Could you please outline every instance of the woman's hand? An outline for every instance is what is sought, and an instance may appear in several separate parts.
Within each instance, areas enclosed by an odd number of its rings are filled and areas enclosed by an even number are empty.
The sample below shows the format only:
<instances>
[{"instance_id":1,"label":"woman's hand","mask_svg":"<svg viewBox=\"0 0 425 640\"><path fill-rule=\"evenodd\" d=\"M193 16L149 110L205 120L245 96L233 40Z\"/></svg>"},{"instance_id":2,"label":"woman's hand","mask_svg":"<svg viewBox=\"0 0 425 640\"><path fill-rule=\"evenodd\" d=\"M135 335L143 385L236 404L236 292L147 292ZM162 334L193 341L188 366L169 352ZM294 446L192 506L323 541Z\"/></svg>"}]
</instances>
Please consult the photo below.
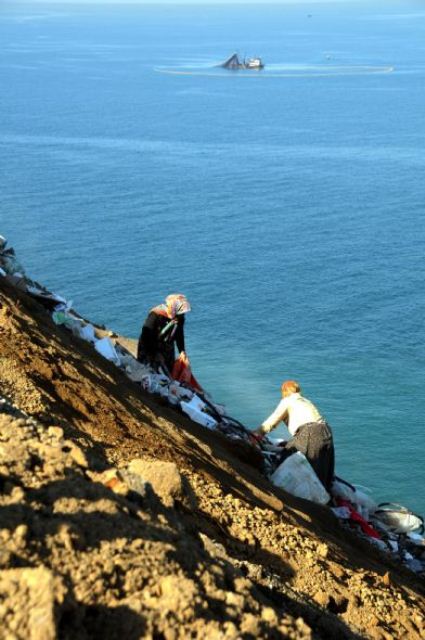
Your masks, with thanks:
<instances>
[{"instance_id":1,"label":"woman's hand","mask_svg":"<svg viewBox=\"0 0 425 640\"><path fill-rule=\"evenodd\" d=\"M265 435L263 431L262 432L262 427L259 427L251 432L251 434L256 440L261 441L264 437Z\"/></svg>"},{"instance_id":2,"label":"woman's hand","mask_svg":"<svg viewBox=\"0 0 425 640\"><path fill-rule=\"evenodd\" d=\"M186 366L190 366L190 361L185 351L181 351L183 352L180 352L179 358Z\"/></svg>"}]
</instances>

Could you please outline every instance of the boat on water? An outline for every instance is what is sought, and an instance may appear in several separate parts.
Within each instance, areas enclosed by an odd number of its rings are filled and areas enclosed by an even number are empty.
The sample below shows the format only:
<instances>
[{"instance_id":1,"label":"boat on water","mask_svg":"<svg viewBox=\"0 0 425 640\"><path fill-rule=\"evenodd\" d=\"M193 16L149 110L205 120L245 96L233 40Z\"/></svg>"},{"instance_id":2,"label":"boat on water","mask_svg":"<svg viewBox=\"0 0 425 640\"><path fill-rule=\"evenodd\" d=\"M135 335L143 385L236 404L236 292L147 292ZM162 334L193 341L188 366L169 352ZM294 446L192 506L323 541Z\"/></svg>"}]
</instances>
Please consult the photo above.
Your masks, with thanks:
<instances>
[{"instance_id":1,"label":"boat on water","mask_svg":"<svg viewBox=\"0 0 425 640\"><path fill-rule=\"evenodd\" d=\"M265 67L260 57L246 58L240 59L237 53L234 53L225 61L219 65L220 67L232 70L243 70L247 69L254 70L259 70Z\"/></svg>"},{"instance_id":2,"label":"boat on water","mask_svg":"<svg viewBox=\"0 0 425 640\"><path fill-rule=\"evenodd\" d=\"M261 59L262 58L257 57L255 58L250 58L245 61L246 68L251 69L260 69L264 68L264 65Z\"/></svg>"}]
</instances>

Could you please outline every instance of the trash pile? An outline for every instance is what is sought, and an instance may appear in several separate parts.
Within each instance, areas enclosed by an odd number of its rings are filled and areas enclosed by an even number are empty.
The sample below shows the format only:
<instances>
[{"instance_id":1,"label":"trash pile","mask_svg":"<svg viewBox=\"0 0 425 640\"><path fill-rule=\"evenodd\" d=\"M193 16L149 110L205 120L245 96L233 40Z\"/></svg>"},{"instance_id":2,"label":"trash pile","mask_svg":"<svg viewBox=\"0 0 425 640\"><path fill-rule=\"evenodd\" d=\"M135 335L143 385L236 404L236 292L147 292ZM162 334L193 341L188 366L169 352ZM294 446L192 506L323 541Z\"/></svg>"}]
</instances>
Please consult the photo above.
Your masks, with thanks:
<instances>
[{"instance_id":1,"label":"trash pile","mask_svg":"<svg viewBox=\"0 0 425 640\"><path fill-rule=\"evenodd\" d=\"M331 489L333 505L332 510L339 520L346 526L357 529L358 534L385 552L389 553L395 560L400 561L411 570L425 576L425 557L424 518L414 513L401 505L389 502L377 504L365 487L351 485L340 478L335 478Z\"/></svg>"},{"instance_id":2,"label":"trash pile","mask_svg":"<svg viewBox=\"0 0 425 640\"><path fill-rule=\"evenodd\" d=\"M7 240L0 235L0 275L5 281L32 296L47 309L56 325L62 326L79 338L91 344L98 353L123 371L130 380L140 385L146 392L156 395L185 414L194 422L222 434L228 439L241 443L255 451L263 462L261 470L273 484L296 496L330 507L342 526L355 530L357 534L387 553L416 573L425 576L425 552L424 519L402 506L391 503L377 504L363 487L356 487L336 476L329 493L321 483L307 459L301 452L295 453L281 463L281 441L266 436L260 442L244 425L227 414L224 406L216 403L198 384L192 386L187 382L175 379L167 372L141 363L125 348L112 338L114 334L93 325L80 316L72 307L73 303L50 291L27 277L23 268L16 258L14 250L7 247Z\"/></svg>"}]
</instances>

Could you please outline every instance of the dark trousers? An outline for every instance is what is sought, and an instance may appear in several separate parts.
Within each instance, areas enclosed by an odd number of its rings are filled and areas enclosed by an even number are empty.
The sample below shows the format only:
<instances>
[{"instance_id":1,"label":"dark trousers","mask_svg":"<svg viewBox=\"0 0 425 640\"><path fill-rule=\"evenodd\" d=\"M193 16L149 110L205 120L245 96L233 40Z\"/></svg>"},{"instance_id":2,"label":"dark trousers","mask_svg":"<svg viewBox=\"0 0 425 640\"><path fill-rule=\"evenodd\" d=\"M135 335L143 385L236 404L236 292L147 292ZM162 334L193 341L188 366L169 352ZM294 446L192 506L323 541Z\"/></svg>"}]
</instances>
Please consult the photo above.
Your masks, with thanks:
<instances>
[{"instance_id":1,"label":"dark trousers","mask_svg":"<svg viewBox=\"0 0 425 640\"><path fill-rule=\"evenodd\" d=\"M321 420L320 422L308 423L299 427L292 439L286 443L282 457L281 462L297 451L299 451L304 454L322 483L326 489L330 488L334 476L335 458L332 432L328 424Z\"/></svg>"}]
</instances>

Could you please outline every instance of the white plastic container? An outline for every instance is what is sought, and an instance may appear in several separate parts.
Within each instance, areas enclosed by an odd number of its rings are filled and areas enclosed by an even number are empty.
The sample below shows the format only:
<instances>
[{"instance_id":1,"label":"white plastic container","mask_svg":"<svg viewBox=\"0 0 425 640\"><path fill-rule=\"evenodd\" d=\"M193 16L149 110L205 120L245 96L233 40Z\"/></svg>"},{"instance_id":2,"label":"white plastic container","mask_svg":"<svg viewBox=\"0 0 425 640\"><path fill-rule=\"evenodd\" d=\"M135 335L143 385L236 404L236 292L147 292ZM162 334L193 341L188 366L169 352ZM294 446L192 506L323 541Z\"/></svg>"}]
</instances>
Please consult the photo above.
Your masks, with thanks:
<instances>
[{"instance_id":1,"label":"white plastic container","mask_svg":"<svg viewBox=\"0 0 425 640\"><path fill-rule=\"evenodd\" d=\"M305 456L300 452L296 452L284 461L275 471L270 478L272 483L277 486L298 497L303 498L321 504L327 504L330 500L330 496L322 484Z\"/></svg>"},{"instance_id":2,"label":"white plastic container","mask_svg":"<svg viewBox=\"0 0 425 640\"><path fill-rule=\"evenodd\" d=\"M216 420L206 412L202 410L206 405L195 393L190 402L180 402L180 405L183 411L195 422L210 429L214 429L218 424Z\"/></svg>"}]
</instances>

